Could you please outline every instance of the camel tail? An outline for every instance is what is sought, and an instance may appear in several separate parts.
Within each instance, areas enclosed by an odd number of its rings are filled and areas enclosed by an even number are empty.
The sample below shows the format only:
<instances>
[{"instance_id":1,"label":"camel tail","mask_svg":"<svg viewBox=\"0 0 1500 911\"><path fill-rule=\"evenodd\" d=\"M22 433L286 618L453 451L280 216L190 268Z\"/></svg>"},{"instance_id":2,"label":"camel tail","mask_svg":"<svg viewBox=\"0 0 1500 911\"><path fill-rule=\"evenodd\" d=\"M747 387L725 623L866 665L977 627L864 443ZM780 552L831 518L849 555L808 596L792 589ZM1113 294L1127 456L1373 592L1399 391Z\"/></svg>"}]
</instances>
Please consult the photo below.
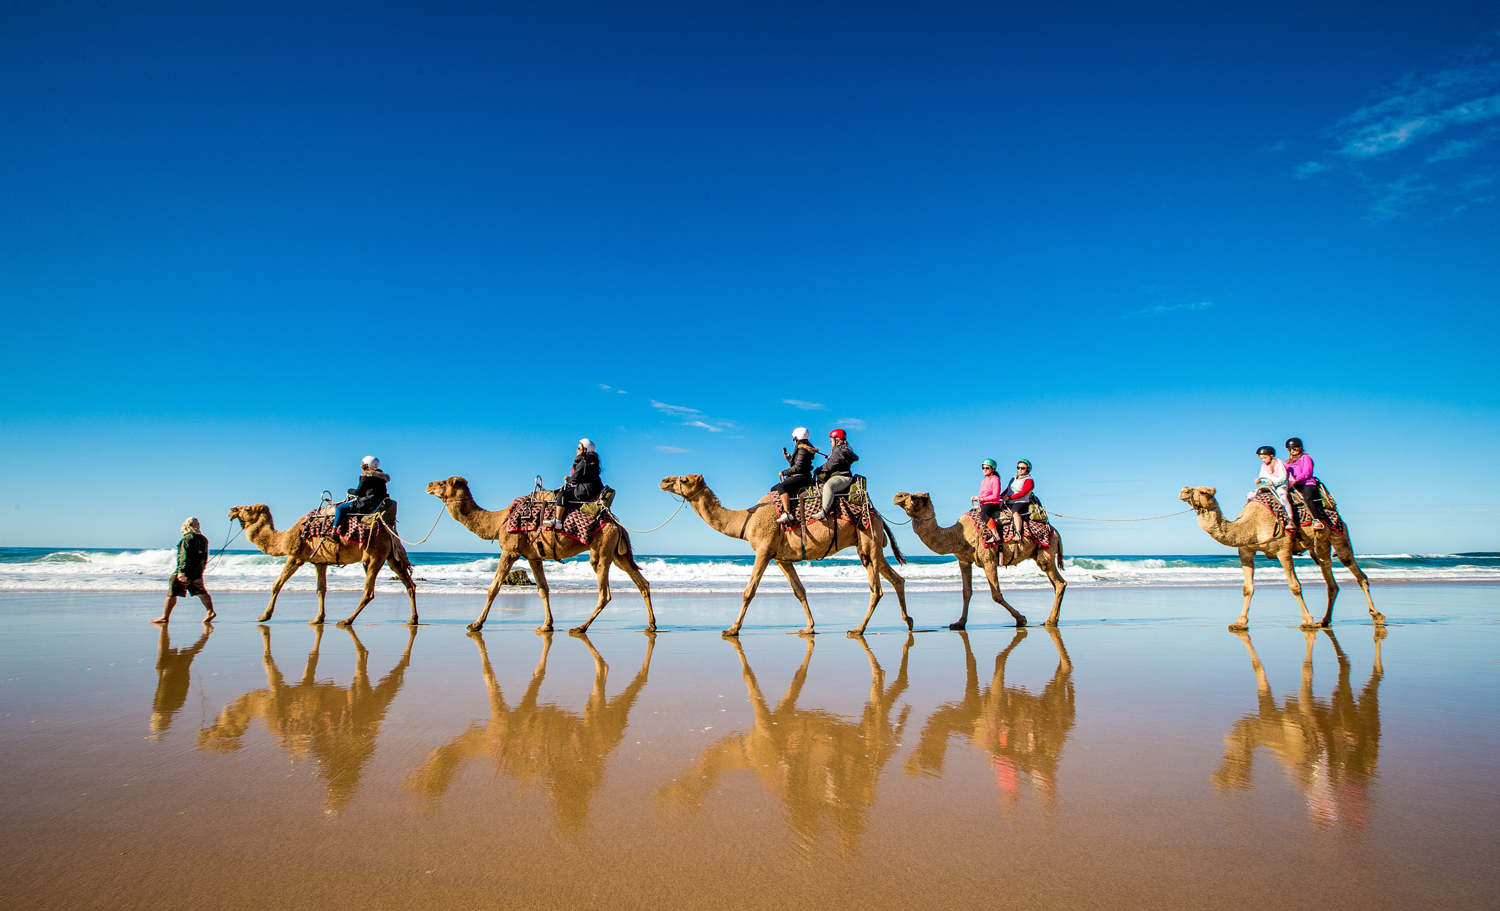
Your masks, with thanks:
<instances>
[{"instance_id":1,"label":"camel tail","mask_svg":"<svg viewBox=\"0 0 1500 911\"><path fill-rule=\"evenodd\" d=\"M620 526L620 538L616 545L616 553L625 558L633 569L639 571L640 569L633 556L633 547L629 537L629 532L622 526Z\"/></svg>"},{"instance_id":2,"label":"camel tail","mask_svg":"<svg viewBox=\"0 0 1500 911\"><path fill-rule=\"evenodd\" d=\"M898 544L892 528L888 523L885 523L882 516L882 524L888 541L891 547L893 555L898 564L905 565L907 561Z\"/></svg>"}]
</instances>

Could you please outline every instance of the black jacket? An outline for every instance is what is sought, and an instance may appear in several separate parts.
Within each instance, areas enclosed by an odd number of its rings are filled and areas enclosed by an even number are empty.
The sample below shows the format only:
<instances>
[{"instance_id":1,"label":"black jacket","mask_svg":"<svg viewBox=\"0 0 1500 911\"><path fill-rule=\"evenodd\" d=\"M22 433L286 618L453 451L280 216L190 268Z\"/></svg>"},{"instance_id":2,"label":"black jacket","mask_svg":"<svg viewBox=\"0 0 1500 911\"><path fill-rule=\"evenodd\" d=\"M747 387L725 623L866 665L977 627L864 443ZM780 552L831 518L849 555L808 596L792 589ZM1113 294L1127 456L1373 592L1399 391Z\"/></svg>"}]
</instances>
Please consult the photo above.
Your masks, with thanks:
<instances>
[{"instance_id":1,"label":"black jacket","mask_svg":"<svg viewBox=\"0 0 1500 911\"><path fill-rule=\"evenodd\" d=\"M358 487L347 491L354 496L349 512L356 514L367 514L375 510L388 498L387 483L390 479L383 471L362 471Z\"/></svg>"},{"instance_id":2,"label":"black jacket","mask_svg":"<svg viewBox=\"0 0 1500 911\"><path fill-rule=\"evenodd\" d=\"M600 460L596 452L584 452L576 457L565 483L566 487L571 488L574 496L581 500L590 501L598 499L603 492Z\"/></svg>"},{"instance_id":3,"label":"black jacket","mask_svg":"<svg viewBox=\"0 0 1500 911\"><path fill-rule=\"evenodd\" d=\"M805 475L811 476L812 471L812 465L816 450L809 443L798 443L788 458L791 466L784 472L784 476Z\"/></svg>"},{"instance_id":4,"label":"black jacket","mask_svg":"<svg viewBox=\"0 0 1500 911\"><path fill-rule=\"evenodd\" d=\"M823 465L818 468L818 480L826 481L833 477L853 477L852 464L858 460L858 455L845 443L844 445L835 445Z\"/></svg>"}]
</instances>

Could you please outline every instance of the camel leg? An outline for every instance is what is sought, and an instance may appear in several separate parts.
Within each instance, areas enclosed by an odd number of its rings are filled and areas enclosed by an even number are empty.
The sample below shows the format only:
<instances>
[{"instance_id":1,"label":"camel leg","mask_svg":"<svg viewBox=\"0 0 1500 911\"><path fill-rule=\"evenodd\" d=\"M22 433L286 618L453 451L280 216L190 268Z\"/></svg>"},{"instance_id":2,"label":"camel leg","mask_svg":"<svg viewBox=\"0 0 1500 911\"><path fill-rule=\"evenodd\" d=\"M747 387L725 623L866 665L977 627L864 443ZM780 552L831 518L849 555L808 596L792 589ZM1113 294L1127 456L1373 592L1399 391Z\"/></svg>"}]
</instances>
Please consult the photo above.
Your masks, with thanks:
<instances>
[{"instance_id":1,"label":"camel leg","mask_svg":"<svg viewBox=\"0 0 1500 911\"><path fill-rule=\"evenodd\" d=\"M815 633L813 617L807 597L806 590L798 575L792 562L777 560L778 565L788 580L795 596L803 608L806 616L807 625L799 634L811 634Z\"/></svg>"},{"instance_id":2,"label":"camel leg","mask_svg":"<svg viewBox=\"0 0 1500 911\"><path fill-rule=\"evenodd\" d=\"M1329 551L1328 544L1326 540L1315 542L1314 546L1309 549L1309 554L1315 562L1324 578L1327 589L1327 607L1325 615L1319 624L1325 628L1330 627L1333 614L1335 601L1339 590L1332 568L1332 561Z\"/></svg>"},{"instance_id":3,"label":"camel leg","mask_svg":"<svg viewBox=\"0 0 1500 911\"><path fill-rule=\"evenodd\" d=\"M1343 537L1332 541L1332 550L1344 567L1351 572L1360 586L1367 600L1367 605L1371 618L1377 627L1383 627L1386 622L1386 617L1375 608L1371 595L1369 581L1366 575L1356 562L1352 548L1347 537Z\"/></svg>"},{"instance_id":4,"label":"camel leg","mask_svg":"<svg viewBox=\"0 0 1500 911\"><path fill-rule=\"evenodd\" d=\"M883 551L877 551L875 565L880 575L890 582L896 594L902 618L906 624L909 632L914 628L914 623L907 610L904 598L904 578L897 573L884 556Z\"/></svg>"},{"instance_id":5,"label":"camel leg","mask_svg":"<svg viewBox=\"0 0 1500 911\"><path fill-rule=\"evenodd\" d=\"M846 633L852 638L862 636L882 596L882 592L879 581L880 577L876 564L878 556L862 549L859 555L867 571L871 595L870 602L865 616L857 628Z\"/></svg>"},{"instance_id":6,"label":"camel leg","mask_svg":"<svg viewBox=\"0 0 1500 911\"><path fill-rule=\"evenodd\" d=\"M304 564L293 557L289 557L273 587L269 604L264 613L258 618L257 622L265 622L271 620L279 593L284 585L299 568Z\"/></svg>"},{"instance_id":7,"label":"camel leg","mask_svg":"<svg viewBox=\"0 0 1500 911\"><path fill-rule=\"evenodd\" d=\"M1053 585L1055 596L1050 615L1045 625L1049 627L1057 627L1060 617L1060 610L1067 584L1061 575L1051 551L1047 549L1038 548L1034 555L1035 561L1047 576Z\"/></svg>"},{"instance_id":8,"label":"camel leg","mask_svg":"<svg viewBox=\"0 0 1500 911\"><path fill-rule=\"evenodd\" d=\"M544 625L536 629L536 633L552 633L554 625L552 610L550 606L550 587L546 581L544 562L541 557L527 556L527 561L534 575L539 595L543 601L544 607Z\"/></svg>"},{"instance_id":9,"label":"camel leg","mask_svg":"<svg viewBox=\"0 0 1500 911\"><path fill-rule=\"evenodd\" d=\"M1055 625L1049 625L1046 630L1052 639L1059 656L1059 665L1058 669L1061 673L1070 674L1073 668L1068 654L1059 631Z\"/></svg>"},{"instance_id":10,"label":"camel leg","mask_svg":"<svg viewBox=\"0 0 1500 911\"><path fill-rule=\"evenodd\" d=\"M1027 618L1019 612L1004 599L998 580L998 560L997 563L988 563L983 565L992 598L1009 612L1015 621L1017 628L1024 628L1027 624Z\"/></svg>"},{"instance_id":11,"label":"camel leg","mask_svg":"<svg viewBox=\"0 0 1500 911\"><path fill-rule=\"evenodd\" d=\"M961 631L966 629L970 602L973 593L972 576L972 563L960 560L959 565L962 587L962 609L960 618L956 622L949 625L949 630Z\"/></svg>"},{"instance_id":12,"label":"camel leg","mask_svg":"<svg viewBox=\"0 0 1500 911\"><path fill-rule=\"evenodd\" d=\"M1289 588L1296 599L1302 614L1302 629L1317 629L1321 625L1313 617L1308 610L1303 597L1301 584L1296 575L1290 548L1286 548L1278 555L1288 579Z\"/></svg>"},{"instance_id":13,"label":"camel leg","mask_svg":"<svg viewBox=\"0 0 1500 911\"><path fill-rule=\"evenodd\" d=\"M362 611L373 598L376 578L383 560L372 560L367 553L364 563L366 570L366 576L363 594L353 614L337 625L345 627L352 625Z\"/></svg>"},{"instance_id":14,"label":"camel leg","mask_svg":"<svg viewBox=\"0 0 1500 911\"><path fill-rule=\"evenodd\" d=\"M1264 667L1253 646L1248 632L1241 630L1235 633L1241 640L1246 648L1252 663L1252 668L1257 680L1258 692L1262 699L1272 697L1272 691Z\"/></svg>"},{"instance_id":15,"label":"camel leg","mask_svg":"<svg viewBox=\"0 0 1500 911\"><path fill-rule=\"evenodd\" d=\"M592 561L596 574L598 598L594 611L582 625L571 630L571 633L585 634L592 623L602 611L611 599L608 581L611 560L601 557L596 561ZM613 543L609 542L610 551L614 549Z\"/></svg>"},{"instance_id":16,"label":"camel leg","mask_svg":"<svg viewBox=\"0 0 1500 911\"><path fill-rule=\"evenodd\" d=\"M1244 579L1242 588L1243 600L1242 611L1238 618L1227 628L1231 631L1239 631L1248 630L1248 615L1251 601L1254 591L1254 566L1255 550L1247 548L1240 548L1239 553Z\"/></svg>"},{"instance_id":17,"label":"camel leg","mask_svg":"<svg viewBox=\"0 0 1500 911\"><path fill-rule=\"evenodd\" d=\"M399 561L393 549L386 562L393 572L400 580L408 593L412 610L411 618L407 625L415 627L418 622L415 585L411 574L409 565Z\"/></svg>"},{"instance_id":18,"label":"camel leg","mask_svg":"<svg viewBox=\"0 0 1500 911\"><path fill-rule=\"evenodd\" d=\"M487 592L486 600L480 615L466 628L471 632L478 632L482 629L496 597L506 575L520 556L509 551L502 550L493 581ZM545 588L544 577L537 573L537 583L539 587ZM533 565L534 573L537 568Z\"/></svg>"},{"instance_id":19,"label":"camel leg","mask_svg":"<svg viewBox=\"0 0 1500 911\"><path fill-rule=\"evenodd\" d=\"M727 637L738 636L750 603L753 599L759 584L771 560L770 552L756 553L756 559L753 565L750 579L742 597L742 608L731 627L723 631L723 635Z\"/></svg>"},{"instance_id":20,"label":"camel leg","mask_svg":"<svg viewBox=\"0 0 1500 911\"><path fill-rule=\"evenodd\" d=\"M310 621L310 625L322 625L326 619L327 565L323 564L315 564L316 584L318 603L318 613L315 620Z\"/></svg>"},{"instance_id":21,"label":"camel leg","mask_svg":"<svg viewBox=\"0 0 1500 911\"><path fill-rule=\"evenodd\" d=\"M644 632L651 633L656 631L656 623L651 599L649 583L637 568L632 565L628 557L615 554L612 561L633 580L643 597L648 614L648 624Z\"/></svg>"}]
</instances>

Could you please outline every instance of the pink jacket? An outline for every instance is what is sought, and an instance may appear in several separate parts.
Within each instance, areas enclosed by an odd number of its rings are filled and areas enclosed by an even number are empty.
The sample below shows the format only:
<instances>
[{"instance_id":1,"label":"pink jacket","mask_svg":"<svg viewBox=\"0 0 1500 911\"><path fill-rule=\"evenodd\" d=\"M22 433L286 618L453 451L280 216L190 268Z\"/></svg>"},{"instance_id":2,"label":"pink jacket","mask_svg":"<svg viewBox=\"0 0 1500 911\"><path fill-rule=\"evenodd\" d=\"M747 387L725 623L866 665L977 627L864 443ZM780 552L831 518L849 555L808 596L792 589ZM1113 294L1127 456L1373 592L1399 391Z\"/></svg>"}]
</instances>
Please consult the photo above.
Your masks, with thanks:
<instances>
[{"instance_id":1,"label":"pink jacket","mask_svg":"<svg viewBox=\"0 0 1500 911\"><path fill-rule=\"evenodd\" d=\"M1305 452L1296 459L1285 464L1292 485L1298 486L1315 483L1314 472L1314 465L1312 457Z\"/></svg>"},{"instance_id":2,"label":"pink jacket","mask_svg":"<svg viewBox=\"0 0 1500 911\"><path fill-rule=\"evenodd\" d=\"M1002 482L998 474L992 474L981 479L980 503L1001 503Z\"/></svg>"}]
</instances>

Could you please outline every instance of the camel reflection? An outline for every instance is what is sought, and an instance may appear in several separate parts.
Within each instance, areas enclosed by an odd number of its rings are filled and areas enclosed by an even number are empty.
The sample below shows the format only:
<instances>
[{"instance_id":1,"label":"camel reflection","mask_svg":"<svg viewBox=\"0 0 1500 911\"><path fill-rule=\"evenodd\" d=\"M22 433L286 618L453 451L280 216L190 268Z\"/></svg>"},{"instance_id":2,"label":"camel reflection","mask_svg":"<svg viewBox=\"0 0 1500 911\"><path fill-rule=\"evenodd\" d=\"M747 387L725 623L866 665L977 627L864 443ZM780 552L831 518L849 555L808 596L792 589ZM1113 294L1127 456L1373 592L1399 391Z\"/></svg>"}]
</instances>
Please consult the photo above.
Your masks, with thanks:
<instances>
[{"instance_id":1,"label":"camel reflection","mask_svg":"<svg viewBox=\"0 0 1500 911\"><path fill-rule=\"evenodd\" d=\"M406 647L395 667L377 684L371 687L367 668L369 653L352 628L343 628L355 645L357 656L355 676L348 688L316 679L323 627L315 627L315 639L300 682L288 684L272 658L269 626L260 625L268 687L246 693L225 707L213 724L199 732L198 747L202 751L226 753L238 751L253 720L261 719L280 746L297 759L314 758L318 775L326 782L326 809L336 812L346 807L358 787L363 770L373 755L379 730L390 705L402 686L417 628L411 626Z\"/></svg>"},{"instance_id":2,"label":"camel reflection","mask_svg":"<svg viewBox=\"0 0 1500 911\"><path fill-rule=\"evenodd\" d=\"M161 624L156 668L158 673L158 681L153 700L153 710L150 722L150 730L153 737L159 737L165 734L175 716L185 704L190 690L190 665L205 646L213 627L205 622L202 633L193 645L185 649L172 649L167 624Z\"/></svg>"},{"instance_id":3,"label":"camel reflection","mask_svg":"<svg viewBox=\"0 0 1500 911\"><path fill-rule=\"evenodd\" d=\"M989 754L999 789L1013 806L1019 799L1023 779L1041 795L1045 805L1051 806L1056 797L1057 769L1065 742L1075 722L1075 692L1071 677L1072 665L1058 629L1046 627L1060 658L1055 673L1038 695L1025 688L1005 685L1005 665L1011 653L1028 634L1027 628L1017 629L1011 642L997 655L990 687L980 692L976 662L967 633L960 633L964 643L967 675L963 699L938 707L924 725L917 747L904 766L908 775L941 776L949 741L955 736L967 736L971 744Z\"/></svg>"},{"instance_id":4,"label":"camel reflection","mask_svg":"<svg viewBox=\"0 0 1500 911\"><path fill-rule=\"evenodd\" d=\"M908 653L914 639L908 633L895 682L885 689L885 674L863 637L856 637L864 649L871 669L871 696L857 722L817 709L797 708L816 642L809 637L804 658L785 695L774 709L769 708L738 638L730 641L739 658L755 719L752 730L720 739L709 746L691 769L678 775L678 781L661 789L660 796L698 809L722 773L745 770L754 772L763 788L782 801L803 853L812 853L829 823L836 830L840 855L853 857L866 826L866 812L873 805L880 773L899 745L910 707L906 706L893 726L890 715L896 701L908 687Z\"/></svg>"},{"instance_id":5,"label":"camel reflection","mask_svg":"<svg viewBox=\"0 0 1500 911\"><path fill-rule=\"evenodd\" d=\"M486 724L476 723L435 751L410 777L406 785L434 800L446 793L463 764L480 757L493 763L496 771L527 787L540 784L554 808L560 830L572 835L582 831L587 821L590 801L603 781L607 758L621 743L630 712L647 680L656 635L650 634L643 664L631 683L613 699L606 699L607 663L585 634L573 633L590 650L595 666L594 685L582 716L553 704L538 704L538 696L546 671L553 633L543 633L543 650L526 691L513 707L507 702L496 679L481 632L469 634L476 641L490 701L490 718Z\"/></svg>"},{"instance_id":6,"label":"camel reflection","mask_svg":"<svg viewBox=\"0 0 1500 911\"><path fill-rule=\"evenodd\" d=\"M1254 757L1260 747L1269 751L1279 760L1303 795L1313 823L1321 828L1340 826L1355 832L1366 826L1370 788L1376 775L1380 730L1377 690L1382 679L1381 644L1387 632L1377 627L1372 674L1357 699L1351 689L1351 664L1330 628L1321 630L1332 643L1338 662L1338 680L1330 699L1321 700L1312 695L1313 647L1318 631L1307 631L1300 691L1278 706L1263 668L1247 632L1237 632L1249 653L1258 688L1258 710L1239 719L1226 736L1224 760L1212 779L1219 789L1251 790Z\"/></svg>"}]
</instances>

